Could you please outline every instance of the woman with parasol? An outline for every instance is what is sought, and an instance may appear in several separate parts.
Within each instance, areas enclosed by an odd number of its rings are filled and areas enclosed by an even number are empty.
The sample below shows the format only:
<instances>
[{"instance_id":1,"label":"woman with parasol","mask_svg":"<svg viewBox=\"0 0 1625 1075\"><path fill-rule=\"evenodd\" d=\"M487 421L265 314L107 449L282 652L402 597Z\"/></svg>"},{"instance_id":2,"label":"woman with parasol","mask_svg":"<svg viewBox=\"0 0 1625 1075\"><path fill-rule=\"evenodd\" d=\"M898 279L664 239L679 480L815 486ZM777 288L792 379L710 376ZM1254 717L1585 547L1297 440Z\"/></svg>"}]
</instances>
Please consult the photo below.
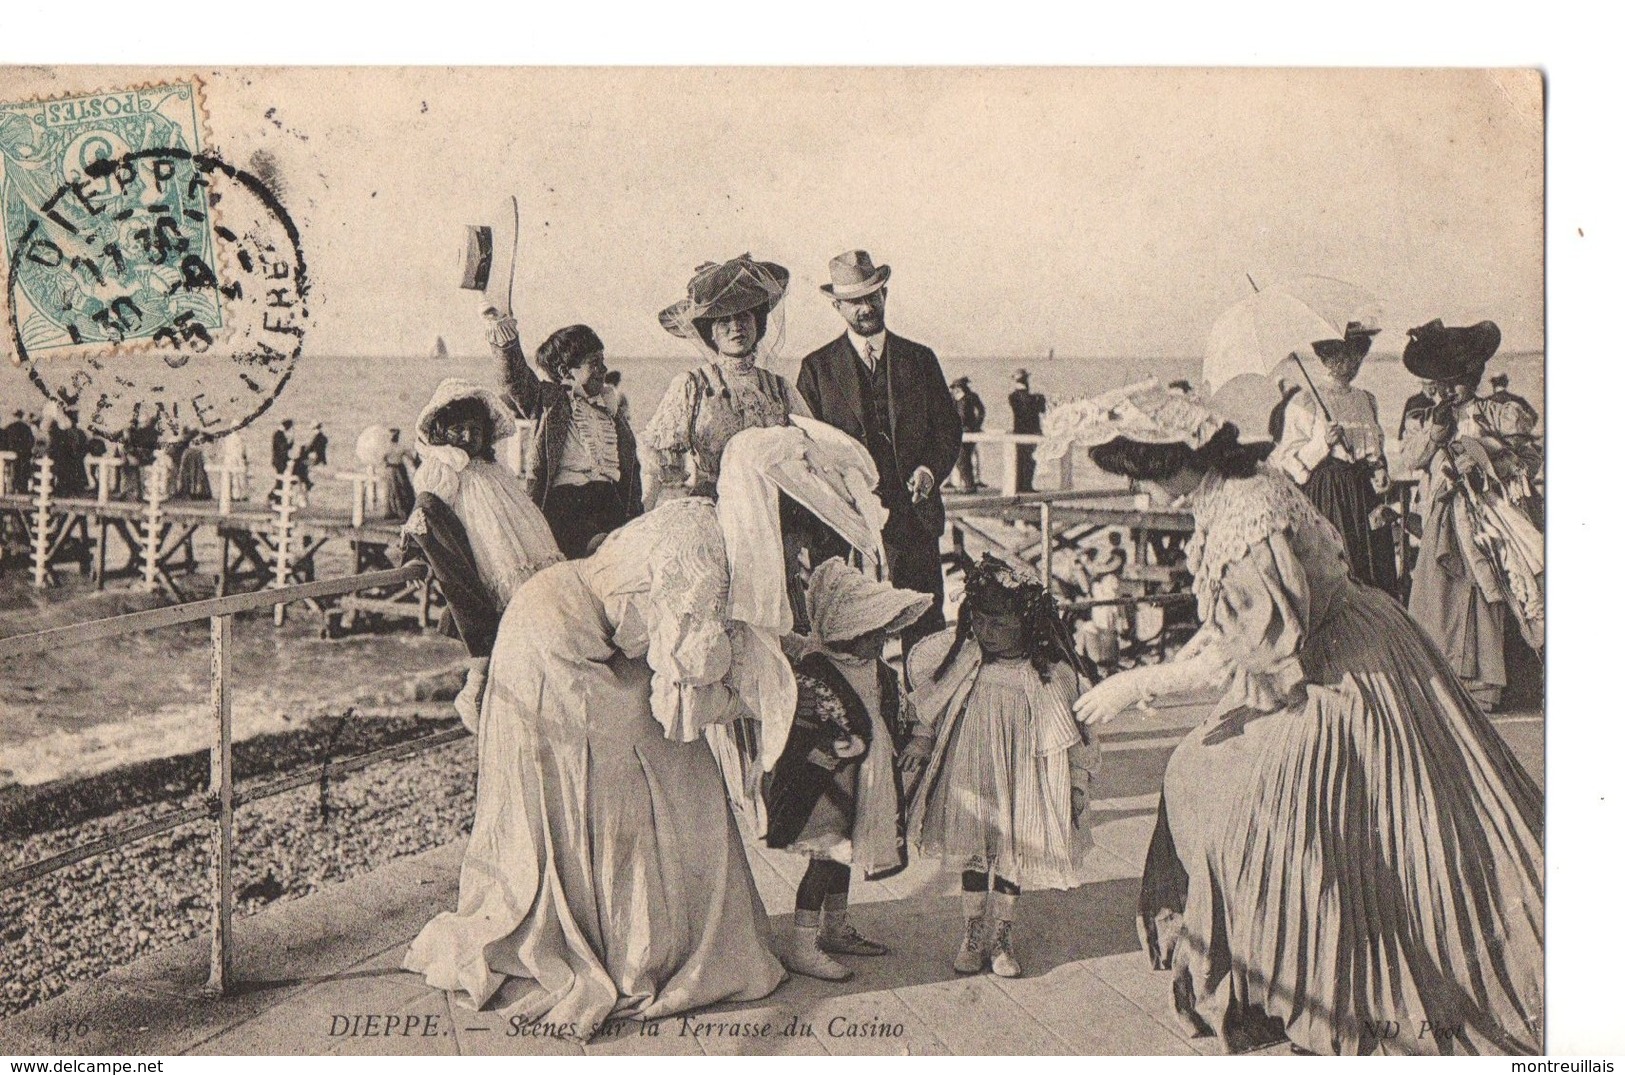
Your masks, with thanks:
<instances>
[{"instance_id":1,"label":"woman with parasol","mask_svg":"<svg viewBox=\"0 0 1625 1075\"><path fill-rule=\"evenodd\" d=\"M1319 1054L1540 1052L1543 1021L1543 814L1539 790L1427 637L1392 598L1352 581L1340 536L1288 478L1261 463L1270 446L1239 441L1237 428L1189 399L1148 383L1063 406L1052 425L1050 452L1080 442L1101 469L1137 480L1157 501L1185 503L1196 525L1187 551L1202 627L1174 660L1113 675L1083 695L1074 710L1085 724L1100 724L1131 707L1218 684L1223 694L1209 717L1183 739L1169 760L1142 883L1141 926L1154 966L1174 971L1173 996L1180 1017L1195 1034L1216 1033L1236 1053L1284 1037L1299 1049ZM1385 1037L1383 1026L1415 1028Z\"/></svg>"},{"instance_id":2,"label":"woman with parasol","mask_svg":"<svg viewBox=\"0 0 1625 1075\"><path fill-rule=\"evenodd\" d=\"M1327 375L1322 385L1306 380L1308 388L1291 396L1284 409L1282 435L1270 461L1290 476L1343 537L1353 578L1398 597L1398 579L1392 528L1382 509L1382 499L1390 484L1375 396L1353 385L1378 330L1356 321L1348 324L1343 337L1313 341L1312 350Z\"/></svg>"}]
</instances>

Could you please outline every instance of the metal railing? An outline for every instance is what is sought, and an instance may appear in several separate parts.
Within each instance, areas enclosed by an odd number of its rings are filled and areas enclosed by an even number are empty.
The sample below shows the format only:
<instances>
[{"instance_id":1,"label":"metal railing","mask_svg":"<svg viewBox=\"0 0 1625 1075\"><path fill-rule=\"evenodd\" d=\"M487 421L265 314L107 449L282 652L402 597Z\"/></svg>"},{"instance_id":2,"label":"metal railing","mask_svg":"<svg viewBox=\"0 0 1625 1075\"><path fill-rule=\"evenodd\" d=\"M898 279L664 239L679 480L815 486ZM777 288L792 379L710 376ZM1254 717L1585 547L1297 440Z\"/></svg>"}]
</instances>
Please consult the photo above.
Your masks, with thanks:
<instances>
[{"instance_id":1,"label":"metal railing","mask_svg":"<svg viewBox=\"0 0 1625 1075\"><path fill-rule=\"evenodd\" d=\"M210 757L210 778L206 802L0 874L1 892L101 854L195 821L214 820L211 875L212 933L208 992L223 994L231 989L233 888L231 866L234 808L379 761L401 757L468 736L463 728L455 728L312 768L256 787L241 796L235 794L231 759L232 639L235 615L288 603L428 580L427 565L416 563L397 568L215 598L75 624L0 639L0 660L54 651L63 647L204 620L211 623L211 700L216 726Z\"/></svg>"}]
</instances>

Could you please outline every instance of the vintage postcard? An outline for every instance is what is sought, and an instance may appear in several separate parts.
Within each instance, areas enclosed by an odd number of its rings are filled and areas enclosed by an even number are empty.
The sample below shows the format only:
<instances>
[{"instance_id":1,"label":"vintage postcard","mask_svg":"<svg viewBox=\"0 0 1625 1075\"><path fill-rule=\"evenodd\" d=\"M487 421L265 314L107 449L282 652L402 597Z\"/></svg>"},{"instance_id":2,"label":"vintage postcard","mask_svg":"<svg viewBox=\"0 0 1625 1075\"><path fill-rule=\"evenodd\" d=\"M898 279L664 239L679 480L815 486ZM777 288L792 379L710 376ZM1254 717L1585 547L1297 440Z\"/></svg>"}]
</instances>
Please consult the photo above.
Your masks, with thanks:
<instances>
[{"instance_id":1,"label":"vintage postcard","mask_svg":"<svg viewBox=\"0 0 1625 1075\"><path fill-rule=\"evenodd\" d=\"M0 253L0 1051L24 1056L950 1054L1539 1054L1546 1051L1544 89L1536 70L1345 69L0 67Z\"/></svg>"}]
</instances>

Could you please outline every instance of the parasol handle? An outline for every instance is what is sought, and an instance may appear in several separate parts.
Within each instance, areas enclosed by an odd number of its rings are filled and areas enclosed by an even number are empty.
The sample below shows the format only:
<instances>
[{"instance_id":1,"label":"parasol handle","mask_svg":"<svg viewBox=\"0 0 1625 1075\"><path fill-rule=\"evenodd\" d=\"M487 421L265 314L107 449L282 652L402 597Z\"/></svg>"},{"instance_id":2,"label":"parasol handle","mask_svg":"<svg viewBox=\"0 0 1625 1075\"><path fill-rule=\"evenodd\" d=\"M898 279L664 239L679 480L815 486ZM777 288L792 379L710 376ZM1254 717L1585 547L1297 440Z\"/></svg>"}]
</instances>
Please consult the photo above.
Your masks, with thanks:
<instances>
[{"instance_id":1,"label":"parasol handle","mask_svg":"<svg viewBox=\"0 0 1625 1075\"><path fill-rule=\"evenodd\" d=\"M1299 355L1295 351L1291 353L1291 357L1302 373L1305 383L1329 424L1333 420L1328 408L1318 392Z\"/></svg>"}]
</instances>

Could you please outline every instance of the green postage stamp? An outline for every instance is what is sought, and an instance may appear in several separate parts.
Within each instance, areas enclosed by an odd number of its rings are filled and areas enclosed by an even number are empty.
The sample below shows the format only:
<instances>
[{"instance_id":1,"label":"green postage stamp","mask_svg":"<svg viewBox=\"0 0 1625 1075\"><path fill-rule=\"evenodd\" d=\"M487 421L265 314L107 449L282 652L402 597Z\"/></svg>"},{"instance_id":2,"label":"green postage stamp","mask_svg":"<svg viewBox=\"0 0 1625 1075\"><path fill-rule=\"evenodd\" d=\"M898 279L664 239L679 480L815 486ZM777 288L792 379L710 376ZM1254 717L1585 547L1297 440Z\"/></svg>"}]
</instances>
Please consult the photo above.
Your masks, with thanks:
<instances>
[{"instance_id":1,"label":"green postage stamp","mask_svg":"<svg viewBox=\"0 0 1625 1075\"><path fill-rule=\"evenodd\" d=\"M0 105L0 167L4 167L3 205L8 261L13 266L9 297L25 353L45 359L54 352L154 338L160 332L190 323L209 330L222 328L221 298L209 288L185 287L182 267L198 271L191 258L214 272L209 206L189 204L180 183L145 184L132 156L157 149L201 153L204 134L199 87L190 81L61 99ZM96 225L82 229L77 218L94 215Z\"/></svg>"},{"instance_id":2,"label":"green postage stamp","mask_svg":"<svg viewBox=\"0 0 1625 1075\"><path fill-rule=\"evenodd\" d=\"M268 407L294 368L308 323L308 288L296 226L264 182L223 162L211 151L201 81L184 79L115 90L0 104L0 195L4 228L6 336L12 356L43 393L104 435L158 419L174 432L190 429L207 440L241 427Z\"/></svg>"}]
</instances>

